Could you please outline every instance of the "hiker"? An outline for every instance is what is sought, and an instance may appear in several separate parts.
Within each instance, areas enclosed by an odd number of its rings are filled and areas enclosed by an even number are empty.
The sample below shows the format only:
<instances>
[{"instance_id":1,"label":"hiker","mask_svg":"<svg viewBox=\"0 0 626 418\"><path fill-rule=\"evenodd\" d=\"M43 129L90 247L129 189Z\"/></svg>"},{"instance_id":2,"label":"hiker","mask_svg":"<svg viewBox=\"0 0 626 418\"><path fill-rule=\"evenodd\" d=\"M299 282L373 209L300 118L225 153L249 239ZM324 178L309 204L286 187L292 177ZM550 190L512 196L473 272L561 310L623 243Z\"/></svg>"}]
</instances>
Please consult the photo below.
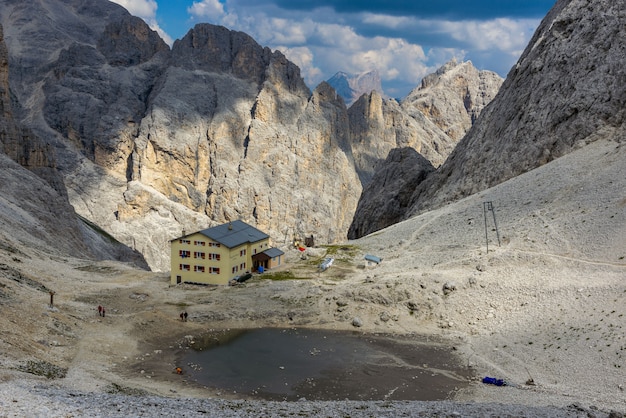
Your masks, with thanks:
<instances>
[{"instance_id":1,"label":"hiker","mask_svg":"<svg viewBox=\"0 0 626 418\"><path fill-rule=\"evenodd\" d=\"M100 304L97 309L98 311L98 315L101 316L102 316L102 312L103 308Z\"/></svg>"},{"instance_id":2,"label":"hiker","mask_svg":"<svg viewBox=\"0 0 626 418\"><path fill-rule=\"evenodd\" d=\"M181 321L184 321L184 312L181 312L179 316L180 316Z\"/></svg>"},{"instance_id":3,"label":"hiker","mask_svg":"<svg viewBox=\"0 0 626 418\"><path fill-rule=\"evenodd\" d=\"M102 317L105 317L105 309L106 308L102 307Z\"/></svg>"},{"instance_id":4,"label":"hiker","mask_svg":"<svg viewBox=\"0 0 626 418\"><path fill-rule=\"evenodd\" d=\"M188 314L185 310L184 313L184 322L187 322Z\"/></svg>"}]
</instances>

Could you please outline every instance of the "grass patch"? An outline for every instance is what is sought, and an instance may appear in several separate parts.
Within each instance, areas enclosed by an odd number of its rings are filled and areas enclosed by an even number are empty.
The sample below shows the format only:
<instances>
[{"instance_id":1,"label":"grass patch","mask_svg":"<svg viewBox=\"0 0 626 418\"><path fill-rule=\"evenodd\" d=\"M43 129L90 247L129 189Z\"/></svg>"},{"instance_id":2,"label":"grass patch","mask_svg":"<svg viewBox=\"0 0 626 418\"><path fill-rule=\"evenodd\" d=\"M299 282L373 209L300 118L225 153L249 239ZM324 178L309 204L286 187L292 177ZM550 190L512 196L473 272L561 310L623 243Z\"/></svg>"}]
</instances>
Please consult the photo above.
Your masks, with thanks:
<instances>
[{"instance_id":1,"label":"grass patch","mask_svg":"<svg viewBox=\"0 0 626 418\"><path fill-rule=\"evenodd\" d=\"M325 248L328 256L344 256L353 257L357 255L360 250L359 246L347 244L349 245L326 245L321 247Z\"/></svg>"},{"instance_id":2,"label":"grass patch","mask_svg":"<svg viewBox=\"0 0 626 418\"><path fill-rule=\"evenodd\" d=\"M304 263L302 263L304 266L318 268L319 266L326 257L325 256L323 257L311 257L307 259Z\"/></svg>"},{"instance_id":3,"label":"grass patch","mask_svg":"<svg viewBox=\"0 0 626 418\"><path fill-rule=\"evenodd\" d=\"M295 280L306 280L310 278L306 277L299 277L289 270L276 272L268 273L264 273L263 278L276 281Z\"/></svg>"}]
</instances>

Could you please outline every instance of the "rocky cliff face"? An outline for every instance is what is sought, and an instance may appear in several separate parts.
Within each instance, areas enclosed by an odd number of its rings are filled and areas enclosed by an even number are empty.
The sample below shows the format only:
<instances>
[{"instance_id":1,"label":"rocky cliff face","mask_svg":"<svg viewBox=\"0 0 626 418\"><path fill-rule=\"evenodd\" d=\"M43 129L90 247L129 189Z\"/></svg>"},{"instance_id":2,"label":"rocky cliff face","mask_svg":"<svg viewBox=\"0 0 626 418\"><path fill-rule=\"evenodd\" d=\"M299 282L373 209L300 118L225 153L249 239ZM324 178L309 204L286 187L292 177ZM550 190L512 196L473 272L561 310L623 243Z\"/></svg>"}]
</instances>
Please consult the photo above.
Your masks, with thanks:
<instances>
[{"instance_id":1,"label":"rocky cliff face","mask_svg":"<svg viewBox=\"0 0 626 418\"><path fill-rule=\"evenodd\" d=\"M411 147L428 159L431 163L437 166L441 164L454 145L453 141L437 126L430 119L420 112L416 112L411 117L394 99L383 99L379 93L374 91L367 95L363 95L349 108L348 113L352 138L352 151L357 171L364 187L370 182L376 170L385 160L392 149L406 147Z\"/></svg>"},{"instance_id":2,"label":"rocky cliff face","mask_svg":"<svg viewBox=\"0 0 626 418\"><path fill-rule=\"evenodd\" d=\"M425 157L436 167L440 166L451 152L464 134L469 130L484 107L496 94L503 81L498 75L489 71L479 71L469 62L458 63L453 60L432 74L426 76L419 87L415 89L398 104L394 99L385 99L376 91L361 96L348 110L356 168L363 185L366 186L378 167L386 158L391 149L409 146L413 148Z\"/></svg>"},{"instance_id":3,"label":"rocky cliff face","mask_svg":"<svg viewBox=\"0 0 626 418\"><path fill-rule=\"evenodd\" d=\"M608 136L623 142L624 134L626 91L623 87L623 81L626 77L623 61L626 54L626 32L621 24L624 18L622 6L608 1L595 1L592 8L586 0L559 0L542 22L517 64L510 72L497 95L485 108L476 122L439 169L424 181L414 184L415 189L405 214L394 219L385 218L386 222L394 223L418 213L473 194L542 165L599 138ZM371 224L383 225L373 217ZM449 128L454 131L454 124Z\"/></svg>"},{"instance_id":4,"label":"rocky cliff face","mask_svg":"<svg viewBox=\"0 0 626 418\"><path fill-rule=\"evenodd\" d=\"M19 113L19 103L13 101L9 81L9 65L3 30L0 25L0 222L3 226L0 236L0 246L5 249L24 244L48 254L67 256L79 255L84 258L125 260L143 268L148 268L141 255L112 240L92 225L79 219L70 204L60 175L56 169L56 162L54 150L28 129L22 127L15 117L15 113Z\"/></svg>"},{"instance_id":5,"label":"rocky cliff face","mask_svg":"<svg viewBox=\"0 0 626 418\"><path fill-rule=\"evenodd\" d=\"M10 29L9 61L16 65L10 76L19 103L29 103L20 118L54 146L71 202L78 212L146 256L153 269L169 270L169 241L186 231L202 228L231 219L243 219L269 232L277 243L290 242L293 237L314 234L319 242L344 239L361 190L351 154L348 115L342 100L325 83L312 92L305 85L297 67L278 52L261 47L248 35L212 25L198 25L170 49L140 20L111 3L94 0L80 9L59 0L36 1L31 9L9 1L0 1L0 10ZM30 37L37 26L41 35Z\"/></svg>"},{"instance_id":6,"label":"rocky cliff face","mask_svg":"<svg viewBox=\"0 0 626 418\"><path fill-rule=\"evenodd\" d=\"M622 141L626 111L625 69L623 63L626 52L626 33L623 29L624 12L621 4L603 0L594 1L592 8L587 0L559 0L542 22L516 65L510 72L499 93L480 116L477 122L435 175L417 187L407 216L480 191L544 164L596 139L599 132L610 133L617 141Z\"/></svg>"},{"instance_id":7,"label":"rocky cliff face","mask_svg":"<svg viewBox=\"0 0 626 418\"><path fill-rule=\"evenodd\" d=\"M62 194L66 192L61 179L56 170L54 150L25 128L17 123L14 110L19 110L19 104L13 99L9 83L9 72L8 53L4 39L4 31L0 26L0 151L24 167L36 173Z\"/></svg>"},{"instance_id":8,"label":"rocky cliff face","mask_svg":"<svg viewBox=\"0 0 626 418\"><path fill-rule=\"evenodd\" d=\"M364 189L358 204L353 221L348 232L348 237L352 239L364 236L397 222L398 217L404 216L410 204L415 185L419 184L435 170L432 164L412 147L393 148L386 159L375 173L372 179Z\"/></svg>"},{"instance_id":9,"label":"rocky cliff face","mask_svg":"<svg viewBox=\"0 0 626 418\"><path fill-rule=\"evenodd\" d=\"M468 132L484 108L496 95L503 81L501 77L492 71L480 71L474 67L470 61L459 63L454 59L440 68L434 73L427 76L422 80L421 85L409 93L407 97L403 99L401 104L403 109L412 116L419 112L429 119L451 139L454 146Z\"/></svg>"},{"instance_id":10,"label":"rocky cliff face","mask_svg":"<svg viewBox=\"0 0 626 418\"><path fill-rule=\"evenodd\" d=\"M19 2L0 0L0 18L7 28L9 80L19 110L15 117L50 149L29 147L29 159L57 174L57 190L66 191L74 210L146 257L153 270L169 270L169 241L182 233L239 218L269 232L277 245L289 243L292 238L313 235L320 244L345 239L363 186L369 182L375 169L394 147L413 147L439 166L451 148L451 140L442 129L417 110L412 116L395 101L384 100L377 92L362 97L350 110L332 87L323 82L312 93L304 83L298 68L279 52L262 47L246 34L207 24L198 25L170 49L146 24L115 4L100 0L85 0L79 4L60 0L36 0L27 6Z\"/></svg>"},{"instance_id":11,"label":"rocky cliff face","mask_svg":"<svg viewBox=\"0 0 626 418\"><path fill-rule=\"evenodd\" d=\"M346 109L332 90L322 85L311 94L300 76L299 69L281 54L261 47L246 35L210 25L199 25L172 48L173 65L167 68L151 98L145 118L141 121L130 160L131 181L145 190L138 197L153 192L205 216L182 218L162 209L157 231L167 230L173 225L191 230L213 222L225 222L232 219L243 219L270 233L278 244L294 237L313 234L322 242L343 239L360 193L352 162L346 152L348 146ZM124 193L125 200L118 204L116 222L142 225L154 209L129 193ZM169 240L181 232L170 229Z\"/></svg>"},{"instance_id":12,"label":"rocky cliff face","mask_svg":"<svg viewBox=\"0 0 626 418\"><path fill-rule=\"evenodd\" d=\"M357 171L364 187L348 236L350 238L356 238L393 224L403 217L403 211L408 209L409 199L403 195L402 205L384 214L379 208L380 198L395 193L385 190L385 182L377 182L374 188L369 188L369 183L380 169L388 179L388 172L394 173L405 179L424 180L421 165L416 166L414 174L409 163L398 165L397 159L385 159L393 148L410 147L417 151L436 167L442 164L461 138L471 127L488 102L495 96L502 82L501 78L493 72L477 70L470 62L459 63L452 61L423 79L421 86L415 89L399 104L394 100L383 100L377 92L361 96L349 109L350 123L353 145L353 153ZM384 167L389 163L393 167ZM419 183L413 183L413 189Z\"/></svg>"}]
</instances>

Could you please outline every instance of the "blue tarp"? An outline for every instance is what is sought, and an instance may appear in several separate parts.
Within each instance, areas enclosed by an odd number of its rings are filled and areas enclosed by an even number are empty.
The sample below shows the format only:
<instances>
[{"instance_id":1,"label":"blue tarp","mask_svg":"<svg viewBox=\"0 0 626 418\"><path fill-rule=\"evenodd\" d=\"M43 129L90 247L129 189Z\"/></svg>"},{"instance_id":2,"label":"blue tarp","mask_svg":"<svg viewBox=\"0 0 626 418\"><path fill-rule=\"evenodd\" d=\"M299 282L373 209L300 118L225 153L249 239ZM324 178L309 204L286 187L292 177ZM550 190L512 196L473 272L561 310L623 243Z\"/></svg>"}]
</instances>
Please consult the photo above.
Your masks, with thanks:
<instances>
[{"instance_id":1,"label":"blue tarp","mask_svg":"<svg viewBox=\"0 0 626 418\"><path fill-rule=\"evenodd\" d=\"M499 379L490 377L484 377L482 380L482 382L486 384L490 384L498 386L504 386L507 384L506 383L503 379Z\"/></svg>"}]
</instances>

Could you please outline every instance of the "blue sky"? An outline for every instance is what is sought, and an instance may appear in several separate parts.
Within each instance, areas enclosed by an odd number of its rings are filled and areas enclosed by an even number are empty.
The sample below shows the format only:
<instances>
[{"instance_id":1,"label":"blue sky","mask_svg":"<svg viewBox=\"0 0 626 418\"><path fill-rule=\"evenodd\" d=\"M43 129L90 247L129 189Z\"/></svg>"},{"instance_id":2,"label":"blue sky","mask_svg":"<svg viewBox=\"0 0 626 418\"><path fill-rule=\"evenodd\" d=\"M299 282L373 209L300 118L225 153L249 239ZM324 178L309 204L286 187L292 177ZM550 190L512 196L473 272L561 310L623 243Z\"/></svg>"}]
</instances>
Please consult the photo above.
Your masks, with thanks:
<instances>
[{"instance_id":1,"label":"blue sky","mask_svg":"<svg viewBox=\"0 0 626 418\"><path fill-rule=\"evenodd\" d=\"M183 37L195 24L204 22L220 25L249 34L261 45L280 50L300 67L304 79L312 90L321 81L329 79L338 71L354 74L375 69L381 74L384 92L393 97L402 98L418 85L422 78L453 58L472 61L477 68L495 71L504 77L520 56L540 22L554 4L555 0L359 0L344 1L322 0L111 0L122 5L132 14L142 18L170 44Z\"/></svg>"}]
</instances>

